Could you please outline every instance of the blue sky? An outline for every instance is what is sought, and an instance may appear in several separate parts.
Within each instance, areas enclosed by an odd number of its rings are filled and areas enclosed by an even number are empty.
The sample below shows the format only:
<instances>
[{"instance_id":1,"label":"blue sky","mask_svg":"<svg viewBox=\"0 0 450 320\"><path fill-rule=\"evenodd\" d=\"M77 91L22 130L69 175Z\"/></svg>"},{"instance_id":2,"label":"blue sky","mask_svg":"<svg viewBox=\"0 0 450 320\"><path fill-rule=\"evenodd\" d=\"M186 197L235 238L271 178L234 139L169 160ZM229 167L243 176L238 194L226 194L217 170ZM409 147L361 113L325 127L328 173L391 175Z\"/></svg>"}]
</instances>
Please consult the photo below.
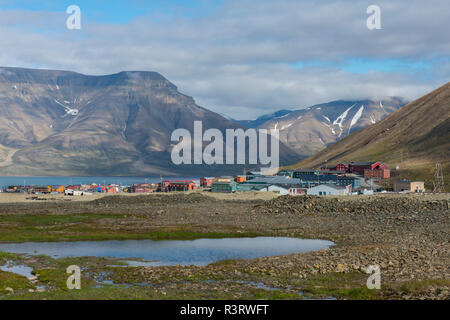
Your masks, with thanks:
<instances>
[{"instance_id":1,"label":"blue sky","mask_svg":"<svg viewBox=\"0 0 450 320\"><path fill-rule=\"evenodd\" d=\"M126 1L122 0L45 0L41 1L37 0L8 0L4 1L0 1L0 8L6 10L20 10L43 11L61 12L71 5L78 5L86 15L86 18L93 21L107 23L127 23L136 18L151 14L162 14L174 18L178 16L194 18L210 14L213 11L218 9L222 3L221 1L197 0L130 0Z\"/></svg>"},{"instance_id":2,"label":"blue sky","mask_svg":"<svg viewBox=\"0 0 450 320\"><path fill-rule=\"evenodd\" d=\"M108 0L0 0L0 66L8 66L70 70L92 75L109 74L126 70L157 71L177 85L180 91L194 98L199 105L238 119L249 119L281 109L297 109L332 100L374 98L394 95L413 100L448 82L450 78L450 34L447 30L450 19L450 0L434 0L433 4L420 0L376 0L381 9L381 30L368 30L366 8L374 2L370 0L178 0ZM81 8L82 30L68 30L65 25L67 6L76 4Z\"/></svg>"}]
</instances>

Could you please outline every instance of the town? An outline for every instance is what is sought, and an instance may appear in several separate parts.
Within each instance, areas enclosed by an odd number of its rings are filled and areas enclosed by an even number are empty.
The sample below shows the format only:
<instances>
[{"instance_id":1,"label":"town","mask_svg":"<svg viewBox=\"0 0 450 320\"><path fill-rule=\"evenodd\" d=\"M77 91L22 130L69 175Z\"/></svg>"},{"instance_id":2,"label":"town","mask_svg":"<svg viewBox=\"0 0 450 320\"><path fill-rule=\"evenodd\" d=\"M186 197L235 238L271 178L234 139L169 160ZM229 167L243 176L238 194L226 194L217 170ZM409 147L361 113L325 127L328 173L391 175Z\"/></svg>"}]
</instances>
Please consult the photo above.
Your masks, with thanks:
<instances>
[{"instance_id":1,"label":"town","mask_svg":"<svg viewBox=\"0 0 450 320\"><path fill-rule=\"evenodd\" d=\"M354 194L371 195L375 192L409 192L422 193L426 192L424 181L399 180L391 181L391 174L386 164L378 161L371 162L358 162L340 163L333 167L323 167L319 169L311 169L281 170L275 175L268 176L259 171L246 171L243 175L212 177L202 177L198 179L166 180L162 179L157 183L138 183L126 186L112 183L112 184L71 185L37 186L8 186L1 191L7 193L50 194L63 194L69 196L85 196L102 193L112 194L125 193L180 192L199 190L221 193L228 193L252 191L271 192L281 195L290 195L294 196L307 195L325 196L329 195L342 196Z\"/></svg>"}]
</instances>

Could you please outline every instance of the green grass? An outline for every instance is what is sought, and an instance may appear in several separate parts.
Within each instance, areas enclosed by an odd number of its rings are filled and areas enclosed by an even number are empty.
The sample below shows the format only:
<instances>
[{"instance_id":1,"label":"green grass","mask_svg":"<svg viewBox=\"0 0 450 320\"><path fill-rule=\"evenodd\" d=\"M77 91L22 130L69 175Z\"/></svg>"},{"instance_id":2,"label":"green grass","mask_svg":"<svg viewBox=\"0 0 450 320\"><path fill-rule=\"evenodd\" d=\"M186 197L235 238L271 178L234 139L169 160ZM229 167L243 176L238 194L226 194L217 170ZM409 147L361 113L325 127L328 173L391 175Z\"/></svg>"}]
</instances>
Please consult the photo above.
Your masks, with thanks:
<instances>
[{"instance_id":1,"label":"green grass","mask_svg":"<svg viewBox=\"0 0 450 320\"><path fill-rule=\"evenodd\" d=\"M273 300L334 297L340 299L367 300L371 299L400 298L405 295L417 295L431 287L450 286L450 279L432 279L390 283L382 283L382 290L369 290L366 286L367 275L359 272L343 273L331 273L311 276L307 279L294 279L288 274L266 275L258 273L249 273L242 269L240 275L236 275L234 271L237 260L225 260L199 269L195 268L186 274L180 274L171 267L164 267L150 279L136 267L111 267L110 265L125 264L121 260L91 257L54 259L46 256L19 256L0 252L0 256L9 260L18 260L34 268L34 273L39 275L39 285L45 284L49 291L29 293L27 289L36 289L26 278L9 272L0 272L0 299L159 299L258 299ZM70 265L79 265L82 269L81 290L68 290L66 284L68 276L65 269ZM247 281L263 281L268 284L275 283L291 288L288 293L284 289L268 290L237 284L238 280ZM92 277L101 273L108 273L108 279L113 280L116 285L103 285L99 287ZM14 289L13 295L4 290L7 286ZM149 286L141 286L140 282L151 282Z\"/></svg>"},{"instance_id":2,"label":"green grass","mask_svg":"<svg viewBox=\"0 0 450 320\"><path fill-rule=\"evenodd\" d=\"M366 300L369 299L379 299L382 293L378 290L369 290L366 285L367 276L364 274L356 272L351 273L331 273L312 277L307 280L301 282L302 290L306 296L314 298L321 298L334 297L340 299Z\"/></svg>"},{"instance_id":3,"label":"green grass","mask_svg":"<svg viewBox=\"0 0 450 320\"><path fill-rule=\"evenodd\" d=\"M104 219L116 219L125 217L123 214L95 214L87 213L85 214L57 215L36 214L30 215L0 215L0 221L3 222L18 223L22 225L33 226L49 226L61 224L88 222L87 223L97 220Z\"/></svg>"},{"instance_id":4,"label":"green grass","mask_svg":"<svg viewBox=\"0 0 450 320\"><path fill-rule=\"evenodd\" d=\"M222 260L214 262L208 265L213 266L226 266L238 264L237 263L242 260L236 259L224 259L226 260Z\"/></svg>"},{"instance_id":5,"label":"green grass","mask_svg":"<svg viewBox=\"0 0 450 320\"><path fill-rule=\"evenodd\" d=\"M408 294L412 294L425 291L428 288L433 286L437 286L439 287L444 286L449 287L450 285L450 279L426 279L424 280L414 280L405 282L398 286L398 289L403 292Z\"/></svg>"},{"instance_id":6,"label":"green grass","mask_svg":"<svg viewBox=\"0 0 450 320\"><path fill-rule=\"evenodd\" d=\"M128 233L109 231L111 232L90 228L85 228L76 231L72 229L64 230L66 231L58 230L53 233L46 233L38 229L32 229L8 231L1 231L0 238L0 242L6 243L33 242L77 241L96 241L119 240L143 240L147 239L156 241L161 240L192 240L204 238L208 238L212 239L221 238L252 237L256 237L261 234L251 232L245 233L232 233L212 232L208 233L184 231L164 232L134 233L132 232Z\"/></svg>"},{"instance_id":7,"label":"green grass","mask_svg":"<svg viewBox=\"0 0 450 320\"><path fill-rule=\"evenodd\" d=\"M12 288L14 291L31 289L35 289L35 287L30 283L26 277L9 272L5 272L0 270L0 295L6 293L5 289L8 287Z\"/></svg>"},{"instance_id":8,"label":"green grass","mask_svg":"<svg viewBox=\"0 0 450 320\"><path fill-rule=\"evenodd\" d=\"M200 232L193 230L192 226L168 227L162 228L159 230L151 230L133 231L134 225L126 224L131 220L127 220L128 216L121 214L72 214L56 215L44 214L22 215L16 214L14 215L0 215L0 242L66 241L85 241L90 240L94 241L113 240L138 240L142 239L159 240L191 240L203 238L255 237L262 234L251 232L241 233L232 231L228 232ZM132 216L134 224L137 220L142 219L145 223L145 218L137 216Z\"/></svg>"}]
</instances>

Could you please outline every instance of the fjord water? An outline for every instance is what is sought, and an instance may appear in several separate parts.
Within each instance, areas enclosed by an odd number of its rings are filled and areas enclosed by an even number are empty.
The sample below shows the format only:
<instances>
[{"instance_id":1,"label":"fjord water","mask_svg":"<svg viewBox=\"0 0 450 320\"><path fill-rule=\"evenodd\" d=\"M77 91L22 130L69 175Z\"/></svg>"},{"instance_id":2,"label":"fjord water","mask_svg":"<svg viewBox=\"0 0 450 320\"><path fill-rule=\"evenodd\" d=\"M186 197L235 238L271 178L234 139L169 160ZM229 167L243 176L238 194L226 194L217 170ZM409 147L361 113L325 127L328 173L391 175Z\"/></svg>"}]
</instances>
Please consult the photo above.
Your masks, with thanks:
<instances>
[{"instance_id":1,"label":"fjord water","mask_svg":"<svg viewBox=\"0 0 450 320\"><path fill-rule=\"evenodd\" d=\"M62 257L83 257L87 256L106 257L126 259L143 259L150 262L142 264L157 266L182 265L182 266L191 265L203 266L218 261L228 259L248 259L313 251L327 248L333 245L332 241L277 237L257 237L255 238L236 238L185 240L171 240L163 241L141 240L101 241L57 242L33 242L13 244L0 244L0 251L15 253L35 255L42 254L57 258Z\"/></svg>"},{"instance_id":2,"label":"fjord water","mask_svg":"<svg viewBox=\"0 0 450 320\"><path fill-rule=\"evenodd\" d=\"M99 184L107 184L130 185L136 183L155 183L160 181L161 177L144 177L110 176L33 176L0 176L0 187L15 186L58 185L90 185L94 183ZM172 177L169 179L189 179L185 177Z\"/></svg>"}]
</instances>

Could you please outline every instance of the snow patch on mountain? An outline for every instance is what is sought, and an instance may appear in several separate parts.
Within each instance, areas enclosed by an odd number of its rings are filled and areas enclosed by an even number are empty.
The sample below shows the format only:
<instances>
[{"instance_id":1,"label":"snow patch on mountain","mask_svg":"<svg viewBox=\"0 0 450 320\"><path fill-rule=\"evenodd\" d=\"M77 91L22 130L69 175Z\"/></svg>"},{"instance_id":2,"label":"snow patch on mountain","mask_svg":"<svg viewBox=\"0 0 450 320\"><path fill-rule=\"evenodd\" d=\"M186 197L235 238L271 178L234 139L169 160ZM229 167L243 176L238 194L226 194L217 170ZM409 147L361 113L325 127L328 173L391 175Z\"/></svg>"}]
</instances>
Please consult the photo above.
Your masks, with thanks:
<instances>
[{"instance_id":1,"label":"snow patch on mountain","mask_svg":"<svg viewBox=\"0 0 450 320\"><path fill-rule=\"evenodd\" d=\"M289 123L291 124L284 125L279 129L281 130L287 129L292 126L293 123Z\"/></svg>"},{"instance_id":2,"label":"snow patch on mountain","mask_svg":"<svg viewBox=\"0 0 450 320\"><path fill-rule=\"evenodd\" d=\"M356 104L357 103L355 103L340 115L333 123L333 125L338 126L340 130L339 137L342 135L343 131L343 125L342 125L346 118L349 112Z\"/></svg>"},{"instance_id":3,"label":"snow patch on mountain","mask_svg":"<svg viewBox=\"0 0 450 320\"><path fill-rule=\"evenodd\" d=\"M352 119L351 123L350 124L350 128L358 122L361 117L364 110L364 106L363 104L357 112Z\"/></svg>"},{"instance_id":4,"label":"snow patch on mountain","mask_svg":"<svg viewBox=\"0 0 450 320\"><path fill-rule=\"evenodd\" d=\"M54 101L65 109L67 115L68 114L73 116L77 116L79 112L79 110L77 109L73 109L69 107L64 105L57 100L55 98Z\"/></svg>"},{"instance_id":5,"label":"snow patch on mountain","mask_svg":"<svg viewBox=\"0 0 450 320\"><path fill-rule=\"evenodd\" d=\"M353 117L350 124L348 131L348 134L350 134L350 131L353 126L358 122L361 117L364 110L364 106L363 104Z\"/></svg>"}]
</instances>

